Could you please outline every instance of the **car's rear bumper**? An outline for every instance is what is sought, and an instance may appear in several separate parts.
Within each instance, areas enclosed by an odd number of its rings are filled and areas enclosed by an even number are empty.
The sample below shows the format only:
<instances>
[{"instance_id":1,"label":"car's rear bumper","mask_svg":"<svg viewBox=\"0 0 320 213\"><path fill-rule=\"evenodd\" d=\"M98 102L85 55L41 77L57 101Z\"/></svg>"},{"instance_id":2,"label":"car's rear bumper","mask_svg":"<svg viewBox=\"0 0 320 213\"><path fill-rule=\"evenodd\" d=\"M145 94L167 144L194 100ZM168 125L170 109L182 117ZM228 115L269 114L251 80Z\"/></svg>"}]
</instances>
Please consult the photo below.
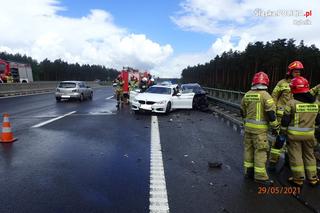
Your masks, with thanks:
<instances>
[{"instance_id":1,"label":"car's rear bumper","mask_svg":"<svg viewBox=\"0 0 320 213\"><path fill-rule=\"evenodd\" d=\"M79 93L60 93L56 92L55 95L56 98L63 99L79 99L81 94Z\"/></svg>"}]
</instances>

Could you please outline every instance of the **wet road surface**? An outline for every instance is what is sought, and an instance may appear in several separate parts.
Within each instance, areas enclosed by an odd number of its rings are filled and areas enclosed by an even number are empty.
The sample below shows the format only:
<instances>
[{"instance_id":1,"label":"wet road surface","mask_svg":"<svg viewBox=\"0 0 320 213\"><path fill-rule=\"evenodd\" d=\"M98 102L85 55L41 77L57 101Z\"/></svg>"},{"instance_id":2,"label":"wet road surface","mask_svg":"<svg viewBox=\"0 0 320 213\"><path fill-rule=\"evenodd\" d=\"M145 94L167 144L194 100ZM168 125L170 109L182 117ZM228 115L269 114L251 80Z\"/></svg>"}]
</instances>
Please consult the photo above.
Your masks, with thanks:
<instances>
[{"instance_id":1,"label":"wet road surface","mask_svg":"<svg viewBox=\"0 0 320 213\"><path fill-rule=\"evenodd\" d=\"M224 121L212 114L189 110L177 110L169 115L133 114L127 105L117 110L115 100L110 98L113 92L111 87L95 90L93 100L80 103L76 101L57 103L52 94L38 95L18 98L0 99L1 113L8 112L15 135L19 140L11 144L0 144L0 212L149 212L151 115L158 117L161 148L170 212L313 212L291 195L267 195L259 194L259 185L244 179L242 173L242 135ZM302 190L303 196L316 210L320 210L319 190L307 186ZM37 128L33 126L72 112L71 114ZM208 162L222 162L221 168L208 169ZM281 175L274 175L271 177L284 181L288 174L285 170Z\"/></svg>"}]
</instances>

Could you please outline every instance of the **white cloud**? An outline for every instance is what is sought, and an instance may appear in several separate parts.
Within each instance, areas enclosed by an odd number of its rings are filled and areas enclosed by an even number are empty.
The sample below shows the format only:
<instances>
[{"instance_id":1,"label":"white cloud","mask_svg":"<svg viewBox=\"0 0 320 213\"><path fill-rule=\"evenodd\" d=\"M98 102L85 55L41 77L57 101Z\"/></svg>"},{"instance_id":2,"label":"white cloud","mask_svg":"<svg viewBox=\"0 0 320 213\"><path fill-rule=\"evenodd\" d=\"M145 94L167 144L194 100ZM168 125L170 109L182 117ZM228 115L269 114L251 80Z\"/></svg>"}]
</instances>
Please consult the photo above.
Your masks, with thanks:
<instances>
[{"instance_id":1,"label":"white cloud","mask_svg":"<svg viewBox=\"0 0 320 213\"><path fill-rule=\"evenodd\" d=\"M232 32L228 33L220 38L217 38L210 48L203 52L189 53L182 54L168 58L165 62L157 66L151 70L156 76L167 77L174 77L178 78L181 77L181 71L188 66L192 66L206 63L215 58L215 56L231 49L236 50L243 51L246 47L248 43L252 41L253 38L249 35L244 32L238 42L231 42L232 36Z\"/></svg>"},{"instance_id":2,"label":"white cloud","mask_svg":"<svg viewBox=\"0 0 320 213\"><path fill-rule=\"evenodd\" d=\"M197 32L212 34L213 36L217 36L209 49L202 53L186 54L174 58L170 60L170 66L176 68L176 76L180 75L178 69L182 70L185 67L207 62L214 58L215 56L231 49L243 51L249 42L260 41L268 41L280 38L293 38L298 41L304 40L306 44L315 44L320 47L320 39L318 35L320 27L320 14L317 12L320 7L320 1L311 1L285 0L281 1L277 0L270 0L266 3L265 1L245 0L241 1L237 0L183 0L181 4L181 10L171 17L172 21L183 30ZM257 7L265 11L270 10L302 10L303 12L313 10L312 16L308 18L312 23L311 25L294 25L293 20L306 20L306 17L257 17L254 12Z\"/></svg>"},{"instance_id":3,"label":"white cloud","mask_svg":"<svg viewBox=\"0 0 320 213\"><path fill-rule=\"evenodd\" d=\"M4 51L12 53L18 52L22 54L26 54L38 60L42 60L46 58L53 60L60 58L71 63L77 62L80 63L99 64L120 69L123 66L130 66L142 69L151 69L166 60L173 53L173 49L170 44L161 45L149 39L143 34L132 34L125 29L114 24L112 15L106 11L94 9L90 11L88 15L80 18L72 18L59 15L58 12L67 9L62 7L60 1L56 0L33 0L27 1L11 0L11 1L1 1L1 7L6 9L1 11L0 16L0 51Z\"/></svg>"},{"instance_id":4,"label":"white cloud","mask_svg":"<svg viewBox=\"0 0 320 213\"><path fill-rule=\"evenodd\" d=\"M180 78L181 76L181 71L186 67L204 63L207 62L215 56L211 53L211 49L206 52L202 53L193 53L183 54L171 57L167 60L161 64L160 64L151 70L152 74L156 76L158 76L168 78Z\"/></svg>"},{"instance_id":5,"label":"white cloud","mask_svg":"<svg viewBox=\"0 0 320 213\"><path fill-rule=\"evenodd\" d=\"M268 41L280 38L293 38L297 40L304 40L306 44L315 44L320 45L320 40L318 36L318 30L320 27L320 16L317 12L320 7L320 1L311 1L285 0L281 1L275 0L269 0L268 3L262 1L248 0L238 1L240 0L184 0L181 4L181 10L175 16L171 17L174 23L178 25L182 29L190 31L210 33L221 37L215 43L221 43L223 39L228 39L224 36L239 37L241 43L249 38L254 39L249 41ZM306 11L313 10L312 17L287 17L283 16L273 17L259 17L255 15L254 11L259 8L263 11L275 11L280 10L284 11L297 10L301 10L304 14ZM300 20L304 21L308 18L311 22L311 25L294 25L294 20ZM225 51L231 46L226 45ZM238 44L238 46L243 46L243 44Z\"/></svg>"},{"instance_id":6,"label":"white cloud","mask_svg":"<svg viewBox=\"0 0 320 213\"><path fill-rule=\"evenodd\" d=\"M181 28L185 30L197 31L209 33L217 35L224 35L232 29L236 35L251 30L255 30L257 26L261 26L269 31L267 35L271 36L286 35L290 36L292 32L301 31L306 38L310 38L306 33L319 28L320 22L320 16L317 12L320 6L320 1L313 1L285 0L281 1L275 0L269 0L268 3L262 1L250 0L245 0L241 1L237 0L185 0L180 4L181 10L175 15L170 18ZM261 17L257 17L254 12L256 8L261 8L263 10L301 10L304 12L311 9L314 13L309 17L312 22L311 27L304 28L293 25L293 19L306 19L306 17ZM260 34L260 32L252 32L253 33ZM316 31L312 34L315 35Z\"/></svg>"}]
</instances>

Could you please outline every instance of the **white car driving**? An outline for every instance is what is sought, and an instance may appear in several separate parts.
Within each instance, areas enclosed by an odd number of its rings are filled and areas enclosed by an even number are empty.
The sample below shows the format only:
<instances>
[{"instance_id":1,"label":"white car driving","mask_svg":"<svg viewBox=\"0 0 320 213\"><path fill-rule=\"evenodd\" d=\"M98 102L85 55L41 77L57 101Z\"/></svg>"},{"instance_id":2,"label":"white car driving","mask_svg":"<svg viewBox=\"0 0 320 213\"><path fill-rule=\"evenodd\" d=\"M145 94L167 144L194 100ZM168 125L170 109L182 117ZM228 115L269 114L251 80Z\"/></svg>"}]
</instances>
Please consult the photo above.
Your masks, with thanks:
<instances>
[{"instance_id":1,"label":"white car driving","mask_svg":"<svg viewBox=\"0 0 320 213\"><path fill-rule=\"evenodd\" d=\"M191 92L187 93L180 93L178 89L177 85L157 85L150 87L145 93L140 93L131 99L131 108L136 112L143 111L147 111L159 113L168 113L175 109L192 109L193 99L195 94Z\"/></svg>"}]
</instances>

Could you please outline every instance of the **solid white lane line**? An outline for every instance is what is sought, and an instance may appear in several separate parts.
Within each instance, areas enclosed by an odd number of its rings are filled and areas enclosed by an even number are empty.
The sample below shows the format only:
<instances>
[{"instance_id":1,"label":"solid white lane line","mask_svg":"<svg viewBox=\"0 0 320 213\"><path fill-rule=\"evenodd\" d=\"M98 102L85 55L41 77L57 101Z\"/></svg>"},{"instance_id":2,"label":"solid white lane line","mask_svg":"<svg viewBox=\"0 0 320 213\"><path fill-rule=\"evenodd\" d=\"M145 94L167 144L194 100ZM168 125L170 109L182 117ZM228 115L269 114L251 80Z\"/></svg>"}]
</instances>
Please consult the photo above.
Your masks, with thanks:
<instances>
[{"instance_id":1,"label":"solid white lane line","mask_svg":"<svg viewBox=\"0 0 320 213\"><path fill-rule=\"evenodd\" d=\"M41 127L47 124L63 118L72 114L76 113L76 111L71 111L73 112L70 112L64 115L54 118L44 122L40 123L36 125L32 126L32 128L36 128Z\"/></svg>"},{"instance_id":2,"label":"solid white lane line","mask_svg":"<svg viewBox=\"0 0 320 213\"><path fill-rule=\"evenodd\" d=\"M111 96L106 98L106 100L109 100L113 98L115 96L113 95Z\"/></svg>"},{"instance_id":3,"label":"solid white lane line","mask_svg":"<svg viewBox=\"0 0 320 213\"><path fill-rule=\"evenodd\" d=\"M150 201L149 213L164 212L168 213L169 211L168 199L167 194L165 177L164 172L163 161L161 147L158 120L157 116L152 116L151 121L151 149L150 172L150 194L149 203Z\"/></svg>"}]
</instances>

